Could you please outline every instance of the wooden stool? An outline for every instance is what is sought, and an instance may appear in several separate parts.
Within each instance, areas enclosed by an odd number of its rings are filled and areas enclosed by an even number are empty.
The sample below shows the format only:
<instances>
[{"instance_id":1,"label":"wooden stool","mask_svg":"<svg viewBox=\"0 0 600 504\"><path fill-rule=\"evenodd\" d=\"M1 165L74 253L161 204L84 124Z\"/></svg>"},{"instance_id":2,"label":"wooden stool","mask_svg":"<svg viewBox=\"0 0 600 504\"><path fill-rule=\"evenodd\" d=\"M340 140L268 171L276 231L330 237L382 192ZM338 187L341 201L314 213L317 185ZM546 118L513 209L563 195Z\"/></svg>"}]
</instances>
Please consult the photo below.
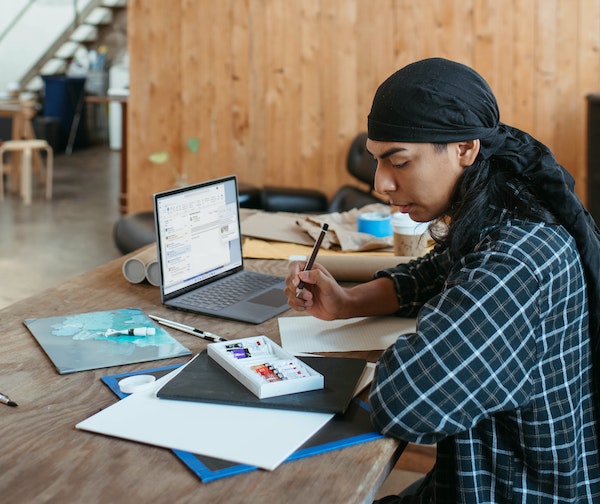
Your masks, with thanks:
<instances>
[{"instance_id":1,"label":"wooden stool","mask_svg":"<svg viewBox=\"0 0 600 504\"><path fill-rule=\"evenodd\" d=\"M20 194L25 204L31 204L32 198L32 162L34 150L46 150L46 167L45 174L42 174L46 185L46 199L50 200L52 196L53 158L53 152L51 147L45 140L37 139L31 139L29 140L8 140L0 144L0 202L4 199L3 173L8 170L5 169L4 154L9 151L21 153L20 174ZM15 176L15 172L10 175Z\"/></svg>"}]
</instances>

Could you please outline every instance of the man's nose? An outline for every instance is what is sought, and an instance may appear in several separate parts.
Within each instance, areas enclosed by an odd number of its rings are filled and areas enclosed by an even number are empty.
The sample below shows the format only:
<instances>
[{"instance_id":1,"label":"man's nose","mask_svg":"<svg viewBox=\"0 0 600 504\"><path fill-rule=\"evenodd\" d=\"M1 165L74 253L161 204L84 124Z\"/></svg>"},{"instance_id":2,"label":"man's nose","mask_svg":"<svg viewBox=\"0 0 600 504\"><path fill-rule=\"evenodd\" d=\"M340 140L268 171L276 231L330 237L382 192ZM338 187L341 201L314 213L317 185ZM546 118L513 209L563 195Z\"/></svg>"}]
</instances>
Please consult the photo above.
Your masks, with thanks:
<instances>
[{"instance_id":1,"label":"man's nose","mask_svg":"<svg viewBox=\"0 0 600 504\"><path fill-rule=\"evenodd\" d=\"M374 181L374 185L375 191L379 193L384 194L395 191L396 185L389 169L380 161L378 161Z\"/></svg>"}]
</instances>

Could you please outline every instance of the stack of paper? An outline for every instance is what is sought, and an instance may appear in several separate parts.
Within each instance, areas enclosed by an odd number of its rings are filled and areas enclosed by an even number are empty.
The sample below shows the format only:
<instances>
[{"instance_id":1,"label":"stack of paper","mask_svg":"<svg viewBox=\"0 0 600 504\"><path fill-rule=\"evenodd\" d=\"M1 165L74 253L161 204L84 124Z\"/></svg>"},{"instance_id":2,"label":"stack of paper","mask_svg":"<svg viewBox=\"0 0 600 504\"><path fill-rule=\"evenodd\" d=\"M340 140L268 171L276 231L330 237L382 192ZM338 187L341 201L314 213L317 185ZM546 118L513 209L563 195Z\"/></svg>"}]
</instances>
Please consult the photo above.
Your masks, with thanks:
<instances>
[{"instance_id":1,"label":"stack of paper","mask_svg":"<svg viewBox=\"0 0 600 504\"><path fill-rule=\"evenodd\" d=\"M233 461L272 470L280 464L332 418L332 414L314 413L223 405L206 403L164 400L156 397L156 391L184 368L180 368L157 380L153 387L137 392L81 422L76 427L80 429L149 444Z\"/></svg>"},{"instance_id":2,"label":"stack of paper","mask_svg":"<svg viewBox=\"0 0 600 504\"><path fill-rule=\"evenodd\" d=\"M303 458L379 439L384 436L374 430L370 421L368 407L365 403L359 400L353 400L348 407L346 414L342 415L337 414L321 429L284 461L289 462ZM173 454L196 476L205 483L240 474L259 470L257 466L244 464L180 450L172 450ZM101 381L119 398L124 399L128 394L122 390L123 380L143 376L151 376L157 380L180 365L172 365L163 367L104 376ZM370 378L365 372L358 385L360 390L368 384L372 376L372 364L368 363L366 370L371 371ZM201 354L188 365L186 372L189 372L190 368L203 355ZM318 360L322 358L313 356L309 359ZM172 385L174 380L170 380L166 386ZM179 373L176 378L180 379L183 375ZM166 390L164 385L161 390ZM354 361L359 359L348 359Z\"/></svg>"}]
</instances>

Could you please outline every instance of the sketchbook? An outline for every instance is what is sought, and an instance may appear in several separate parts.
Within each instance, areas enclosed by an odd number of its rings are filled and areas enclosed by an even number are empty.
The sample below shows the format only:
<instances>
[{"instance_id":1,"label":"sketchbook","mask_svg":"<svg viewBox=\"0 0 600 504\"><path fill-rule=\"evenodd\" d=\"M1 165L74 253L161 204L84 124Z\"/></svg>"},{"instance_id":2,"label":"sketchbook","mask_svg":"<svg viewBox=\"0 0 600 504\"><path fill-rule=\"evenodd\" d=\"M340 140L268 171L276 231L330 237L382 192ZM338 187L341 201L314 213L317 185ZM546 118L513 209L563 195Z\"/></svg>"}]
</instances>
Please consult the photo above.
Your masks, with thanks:
<instances>
[{"instance_id":1,"label":"sketchbook","mask_svg":"<svg viewBox=\"0 0 600 504\"><path fill-rule=\"evenodd\" d=\"M157 394L158 398L228 404L257 407L329 413L344 413L352 400L356 386L364 371L367 363L365 359L336 357L301 357L302 361L316 371L324 376L325 385L323 389L260 399L217 363L204 351L192 360L182 371L159 390Z\"/></svg>"},{"instance_id":2,"label":"sketchbook","mask_svg":"<svg viewBox=\"0 0 600 504\"><path fill-rule=\"evenodd\" d=\"M191 351L181 344L159 325L154 323L142 310L135 308L127 308L106 311L102 311L45 318L35 318L24 320L25 325L50 359L60 375L87 370L191 355Z\"/></svg>"},{"instance_id":3,"label":"sketchbook","mask_svg":"<svg viewBox=\"0 0 600 504\"><path fill-rule=\"evenodd\" d=\"M323 453L383 438L381 434L375 432L370 421L368 405L355 397L344 415L336 415L322 428L285 460L285 463ZM233 462L218 458L195 454L180 450L172 450L176 457L187 466L190 471L205 483L222 479L227 477L259 470L257 466ZM119 389L119 380L133 375L148 374L154 375L158 379L182 365L176 364L168 366L126 373L104 376L101 381L117 396L122 399L128 396Z\"/></svg>"}]
</instances>

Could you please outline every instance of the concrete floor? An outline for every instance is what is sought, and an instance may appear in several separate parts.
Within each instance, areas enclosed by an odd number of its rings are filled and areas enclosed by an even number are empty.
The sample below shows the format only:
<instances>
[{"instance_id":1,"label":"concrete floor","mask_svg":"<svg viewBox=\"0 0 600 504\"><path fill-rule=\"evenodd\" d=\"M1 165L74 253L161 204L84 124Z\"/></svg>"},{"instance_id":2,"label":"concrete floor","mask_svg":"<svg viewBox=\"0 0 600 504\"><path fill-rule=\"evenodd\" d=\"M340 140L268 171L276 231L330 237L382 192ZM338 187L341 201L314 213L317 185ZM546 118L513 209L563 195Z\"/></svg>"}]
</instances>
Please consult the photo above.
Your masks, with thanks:
<instances>
[{"instance_id":1,"label":"concrete floor","mask_svg":"<svg viewBox=\"0 0 600 504\"><path fill-rule=\"evenodd\" d=\"M119 215L119 152L110 150L107 146L95 146L86 149L76 150L70 155L55 152L53 198L50 202L44 199L43 187L38 178L34 178L34 196L31 206L25 206L19 196L6 190L4 202L0 202L0 308L53 286L121 255L113 244L112 227Z\"/></svg>"}]
</instances>

